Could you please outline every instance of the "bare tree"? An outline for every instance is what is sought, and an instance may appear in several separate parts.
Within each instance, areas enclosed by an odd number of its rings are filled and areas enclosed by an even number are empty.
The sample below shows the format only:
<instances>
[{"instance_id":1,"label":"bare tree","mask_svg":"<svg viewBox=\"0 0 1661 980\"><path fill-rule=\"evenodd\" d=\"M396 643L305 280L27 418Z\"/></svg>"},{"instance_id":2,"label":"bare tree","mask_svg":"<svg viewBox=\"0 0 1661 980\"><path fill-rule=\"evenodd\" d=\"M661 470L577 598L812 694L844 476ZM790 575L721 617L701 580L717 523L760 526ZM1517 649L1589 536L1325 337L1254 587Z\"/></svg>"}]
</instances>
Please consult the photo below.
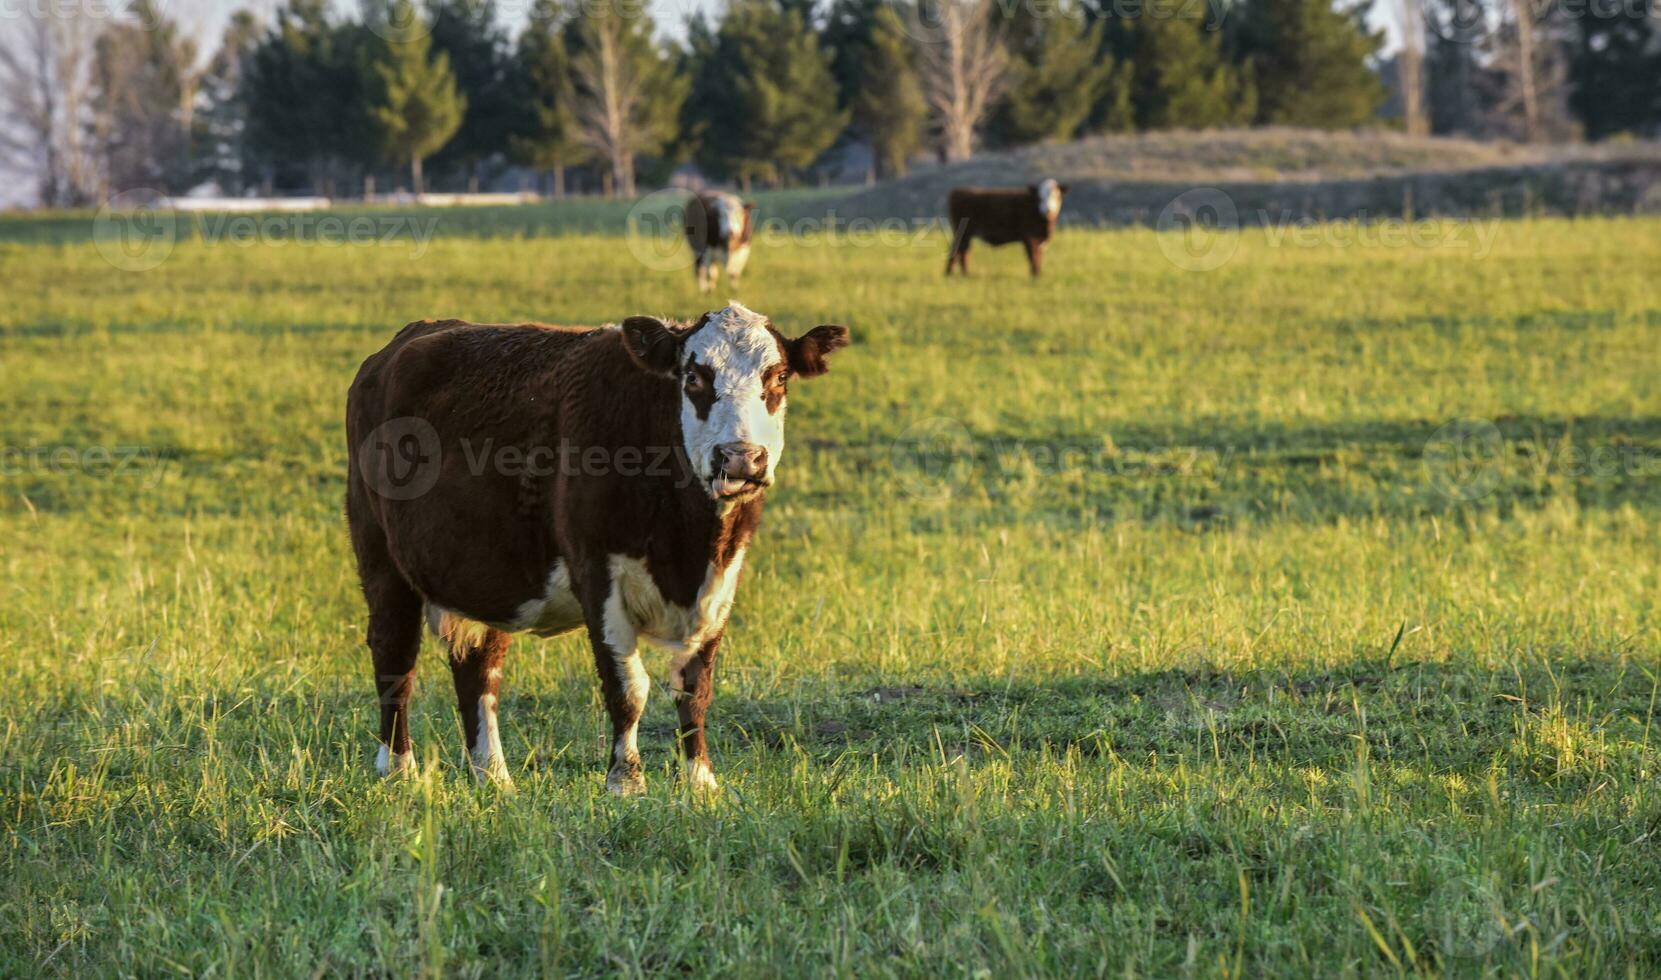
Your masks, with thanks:
<instances>
[{"instance_id":1,"label":"bare tree","mask_svg":"<svg viewBox=\"0 0 1661 980\"><path fill-rule=\"evenodd\" d=\"M625 17L607 5L584 16L577 34L578 44L571 60L575 91L574 112L580 142L609 165L606 181L608 192L631 197L635 194L635 157L658 152L674 134L679 108L686 95L689 82L676 76L669 61L653 41L651 20L644 17Z\"/></svg>"},{"instance_id":2,"label":"bare tree","mask_svg":"<svg viewBox=\"0 0 1661 980\"><path fill-rule=\"evenodd\" d=\"M918 64L923 90L944 157L948 160L966 159L973 153L975 133L1010 82L1010 56L992 20L993 0L935 0L912 22L918 45Z\"/></svg>"},{"instance_id":3,"label":"bare tree","mask_svg":"<svg viewBox=\"0 0 1661 980\"><path fill-rule=\"evenodd\" d=\"M88 108L93 48L99 25L89 17L50 5L27 5L26 22L0 39L0 162L34 178L41 204L52 206L70 206L88 203L100 194L100 177L88 128Z\"/></svg>"},{"instance_id":4,"label":"bare tree","mask_svg":"<svg viewBox=\"0 0 1661 980\"><path fill-rule=\"evenodd\" d=\"M1521 111L1525 141L1536 142L1540 135L1540 117L1537 84L1536 46L1534 36L1534 22L1530 0L1510 0L1514 36L1513 64L1510 68L1514 82L1515 100Z\"/></svg>"},{"instance_id":5,"label":"bare tree","mask_svg":"<svg viewBox=\"0 0 1661 980\"><path fill-rule=\"evenodd\" d=\"M1574 27L1555 4L1540 4L1531 0L1505 0L1502 23L1493 38L1492 62L1496 72L1499 90L1493 106L1501 129L1528 142L1556 141L1576 137L1576 125L1568 105L1569 83L1568 50Z\"/></svg>"},{"instance_id":6,"label":"bare tree","mask_svg":"<svg viewBox=\"0 0 1661 980\"><path fill-rule=\"evenodd\" d=\"M1396 60L1405 132L1411 136L1426 136L1429 130L1425 101L1424 63L1426 35L1423 0L1397 0L1402 33L1402 44Z\"/></svg>"},{"instance_id":7,"label":"bare tree","mask_svg":"<svg viewBox=\"0 0 1661 980\"><path fill-rule=\"evenodd\" d=\"M110 188L119 191L142 187L177 193L189 188L194 179L192 143L195 132L194 110L201 79L194 42L180 33L176 24L162 17L149 0L139 0L133 5L134 16L105 25L95 45L91 109L103 172Z\"/></svg>"}]
</instances>

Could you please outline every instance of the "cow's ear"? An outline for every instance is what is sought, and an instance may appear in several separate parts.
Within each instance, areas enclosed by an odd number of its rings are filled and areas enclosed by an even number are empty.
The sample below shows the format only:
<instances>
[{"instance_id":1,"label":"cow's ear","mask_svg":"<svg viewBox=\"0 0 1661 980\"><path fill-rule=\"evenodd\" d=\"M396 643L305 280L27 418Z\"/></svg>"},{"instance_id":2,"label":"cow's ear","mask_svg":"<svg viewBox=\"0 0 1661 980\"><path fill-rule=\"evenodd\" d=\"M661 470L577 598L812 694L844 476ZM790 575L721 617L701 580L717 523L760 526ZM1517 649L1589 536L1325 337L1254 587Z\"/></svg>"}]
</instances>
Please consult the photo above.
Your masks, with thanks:
<instances>
[{"instance_id":1,"label":"cow's ear","mask_svg":"<svg viewBox=\"0 0 1661 980\"><path fill-rule=\"evenodd\" d=\"M756 206L756 204L752 202L743 202L743 209L748 212L754 210Z\"/></svg>"},{"instance_id":2,"label":"cow's ear","mask_svg":"<svg viewBox=\"0 0 1661 980\"><path fill-rule=\"evenodd\" d=\"M1064 195L1070 192L1070 184L1062 183L1058 185L1058 190Z\"/></svg>"},{"instance_id":3,"label":"cow's ear","mask_svg":"<svg viewBox=\"0 0 1661 980\"><path fill-rule=\"evenodd\" d=\"M632 357L640 366L651 373L672 377L676 370L680 347L680 336L662 320L649 316L632 316L625 319L621 326L625 346Z\"/></svg>"},{"instance_id":4,"label":"cow's ear","mask_svg":"<svg viewBox=\"0 0 1661 980\"><path fill-rule=\"evenodd\" d=\"M789 368L792 373L800 377L809 378L823 374L829 369L828 360L829 355L849 344L849 331L844 325L819 325L798 338L786 342Z\"/></svg>"}]
</instances>

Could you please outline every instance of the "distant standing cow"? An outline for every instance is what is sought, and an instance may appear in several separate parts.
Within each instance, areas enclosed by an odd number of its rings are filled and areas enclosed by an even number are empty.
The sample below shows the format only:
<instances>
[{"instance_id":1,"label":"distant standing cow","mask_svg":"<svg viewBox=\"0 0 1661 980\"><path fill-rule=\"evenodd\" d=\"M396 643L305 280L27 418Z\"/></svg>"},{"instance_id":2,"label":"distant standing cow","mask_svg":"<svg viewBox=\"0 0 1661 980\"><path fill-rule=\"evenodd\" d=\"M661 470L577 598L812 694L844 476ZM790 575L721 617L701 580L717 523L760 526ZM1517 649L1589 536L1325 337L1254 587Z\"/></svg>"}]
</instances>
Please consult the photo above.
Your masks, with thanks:
<instances>
[{"instance_id":1,"label":"distant standing cow","mask_svg":"<svg viewBox=\"0 0 1661 980\"><path fill-rule=\"evenodd\" d=\"M1024 245L1033 278L1040 275L1045 246L1052 236L1068 185L1047 179L1023 189L979 188L955 188L948 197L948 209L953 236L945 272L949 277L955 264L964 275L968 274L968 254L972 239L978 238L993 246L1019 241Z\"/></svg>"},{"instance_id":2,"label":"distant standing cow","mask_svg":"<svg viewBox=\"0 0 1661 980\"><path fill-rule=\"evenodd\" d=\"M725 266L731 290L737 288L750 251L753 205L730 193L696 194L686 205L685 233L695 259L694 270L700 291L707 292L714 288L721 266Z\"/></svg>"},{"instance_id":3,"label":"distant standing cow","mask_svg":"<svg viewBox=\"0 0 1661 980\"><path fill-rule=\"evenodd\" d=\"M346 414L350 459L346 511L368 616L366 639L373 659L380 710L378 770L384 775L415 765L408 716L423 619L447 647L474 776L508 782L495 709L505 653L514 631L550 636L586 627L612 728L608 789L621 796L644 790L644 775L635 739L650 683L636 646L643 639L669 650L686 781L697 792L715 789L703 731L714 667L745 557L782 455L787 388L792 381L825 374L828 356L848 343L846 327L825 324L788 340L764 317L734 303L686 327L639 315L607 328L472 324L456 320L412 322L363 364L348 394Z\"/></svg>"}]
</instances>

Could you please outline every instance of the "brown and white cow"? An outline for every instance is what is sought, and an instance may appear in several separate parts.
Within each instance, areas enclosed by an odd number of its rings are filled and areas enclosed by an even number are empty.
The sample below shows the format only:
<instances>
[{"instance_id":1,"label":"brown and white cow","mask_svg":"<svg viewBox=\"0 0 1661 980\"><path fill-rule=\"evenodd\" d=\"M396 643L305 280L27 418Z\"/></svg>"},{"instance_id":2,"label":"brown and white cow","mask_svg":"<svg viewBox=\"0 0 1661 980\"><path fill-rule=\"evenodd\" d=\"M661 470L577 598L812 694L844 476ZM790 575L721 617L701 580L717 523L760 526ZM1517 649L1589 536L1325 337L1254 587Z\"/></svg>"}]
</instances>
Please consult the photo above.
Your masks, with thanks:
<instances>
[{"instance_id":1,"label":"brown and white cow","mask_svg":"<svg viewBox=\"0 0 1661 980\"><path fill-rule=\"evenodd\" d=\"M410 324L363 364L349 392L346 417L351 459L346 511L368 614L367 634L381 704L378 769L385 774L414 765L408 713L423 619L446 645L475 776L508 782L495 710L503 660L512 632L555 635L586 627L612 726L608 789L622 796L645 788L635 737L650 683L636 646L641 639L669 650L685 776L698 792L715 788L703 732L714 666L743 563L781 459L788 386L826 372L828 356L849 342L846 327L825 324L788 340L765 318L735 303L684 326L641 315L602 329L423 321Z\"/></svg>"},{"instance_id":2,"label":"brown and white cow","mask_svg":"<svg viewBox=\"0 0 1661 980\"><path fill-rule=\"evenodd\" d=\"M949 277L955 264L964 275L968 275L968 254L972 239L979 238L993 247L1018 241L1024 244L1032 277L1040 275L1045 246L1052 236L1064 196L1070 187L1049 178L1036 184L1017 189L960 187L952 190L948 198L948 210L953 236L945 272Z\"/></svg>"},{"instance_id":3,"label":"brown and white cow","mask_svg":"<svg viewBox=\"0 0 1661 980\"><path fill-rule=\"evenodd\" d=\"M699 193L686 204L685 231L688 243L694 255L694 272L701 291L708 292L714 288L721 266L726 266L729 288L736 289L749 257L752 227L752 212L755 206L730 193Z\"/></svg>"}]
</instances>

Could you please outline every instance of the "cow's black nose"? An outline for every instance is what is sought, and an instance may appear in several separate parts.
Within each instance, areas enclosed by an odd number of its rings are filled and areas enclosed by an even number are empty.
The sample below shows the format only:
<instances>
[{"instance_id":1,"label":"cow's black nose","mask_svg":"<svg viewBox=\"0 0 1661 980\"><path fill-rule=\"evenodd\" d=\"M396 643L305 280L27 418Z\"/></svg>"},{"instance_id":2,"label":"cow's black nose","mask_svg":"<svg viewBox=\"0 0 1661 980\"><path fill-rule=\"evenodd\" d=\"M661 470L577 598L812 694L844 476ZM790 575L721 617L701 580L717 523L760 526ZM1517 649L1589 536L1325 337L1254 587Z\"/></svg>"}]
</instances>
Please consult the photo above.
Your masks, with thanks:
<instances>
[{"instance_id":1,"label":"cow's black nose","mask_svg":"<svg viewBox=\"0 0 1661 980\"><path fill-rule=\"evenodd\" d=\"M731 442L718 445L716 449L715 467L724 475L734 478L760 481L764 480L767 469L767 451L765 447L743 442Z\"/></svg>"}]
</instances>

